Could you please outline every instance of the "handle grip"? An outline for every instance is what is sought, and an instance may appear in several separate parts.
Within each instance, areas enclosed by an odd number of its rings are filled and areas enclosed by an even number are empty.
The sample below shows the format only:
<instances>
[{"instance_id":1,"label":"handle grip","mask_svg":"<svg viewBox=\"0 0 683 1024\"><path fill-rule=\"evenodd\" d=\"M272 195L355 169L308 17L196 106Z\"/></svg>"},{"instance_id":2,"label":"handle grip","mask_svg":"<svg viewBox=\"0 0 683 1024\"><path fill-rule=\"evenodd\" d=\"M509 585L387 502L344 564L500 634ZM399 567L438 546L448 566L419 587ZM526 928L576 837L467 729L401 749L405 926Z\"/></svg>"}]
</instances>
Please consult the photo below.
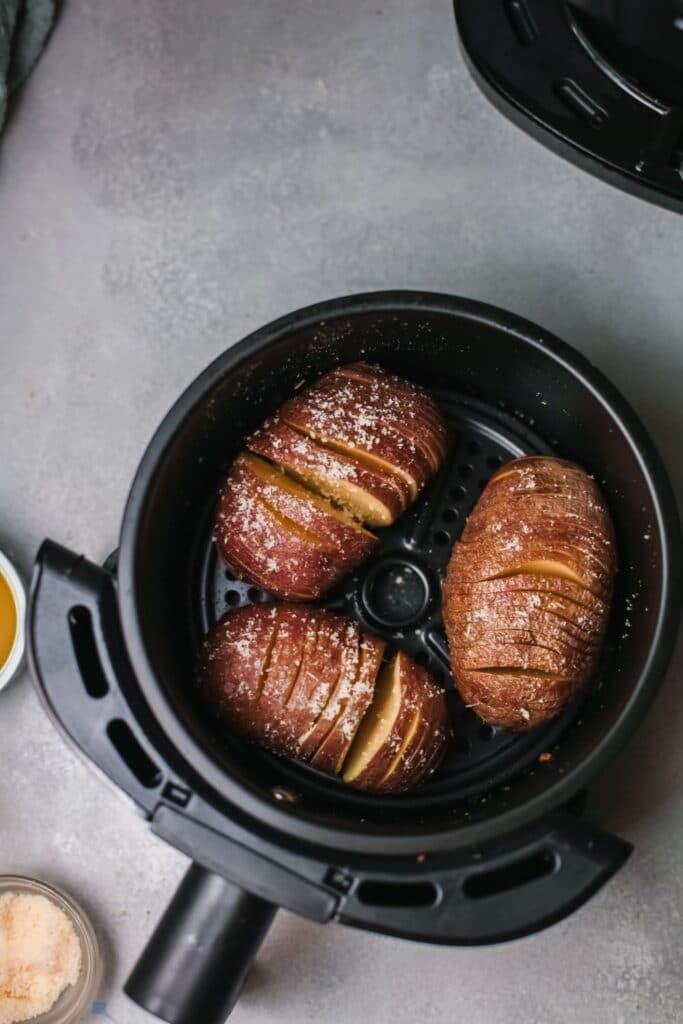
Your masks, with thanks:
<instances>
[{"instance_id":1,"label":"handle grip","mask_svg":"<svg viewBox=\"0 0 683 1024\"><path fill-rule=\"evenodd\" d=\"M149 1012L172 1024L223 1024L237 1001L252 962L272 922L276 909L274 905L248 893L217 875L193 863L189 869L124 987L125 994Z\"/></svg>"},{"instance_id":2,"label":"handle grip","mask_svg":"<svg viewBox=\"0 0 683 1024\"><path fill-rule=\"evenodd\" d=\"M532 934L567 916L596 892L622 866L632 851L630 843L568 813L555 813L493 850L487 849L485 863L475 853L457 867L450 865L441 870L425 861L422 876L413 870L402 879L395 874L383 878L380 873L358 878L342 901L337 915L339 921L422 941L459 945L493 944Z\"/></svg>"},{"instance_id":3,"label":"handle grip","mask_svg":"<svg viewBox=\"0 0 683 1024\"><path fill-rule=\"evenodd\" d=\"M47 539L38 553L29 596L28 619L28 653L35 684L44 707L64 737L97 766L149 816L159 801L160 793L175 785L180 793L184 787L169 772L149 737L156 731L134 683L121 634L114 579L111 573Z\"/></svg>"}]
</instances>

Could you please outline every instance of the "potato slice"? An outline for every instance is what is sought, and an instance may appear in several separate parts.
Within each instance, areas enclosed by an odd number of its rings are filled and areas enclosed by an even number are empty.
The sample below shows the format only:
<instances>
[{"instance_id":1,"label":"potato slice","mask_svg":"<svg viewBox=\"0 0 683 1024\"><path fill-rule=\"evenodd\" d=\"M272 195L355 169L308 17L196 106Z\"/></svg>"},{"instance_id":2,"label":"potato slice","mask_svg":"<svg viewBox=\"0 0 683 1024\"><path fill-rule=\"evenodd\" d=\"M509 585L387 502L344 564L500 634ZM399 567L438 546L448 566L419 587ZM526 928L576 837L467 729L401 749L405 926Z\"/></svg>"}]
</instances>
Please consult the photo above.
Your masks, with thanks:
<instances>
[{"instance_id":1,"label":"potato slice","mask_svg":"<svg viewBox=\"0 0 683 1024\"><path fill-rule=\"evenodd\" d=\"M448 714L445 695L430 679L429 692L424 694L416 713L417 725L413 732L412 722L402 747L376 788L380 791L398 792L409 788L427 779L443 758L451 732L448 720ZM420 668L419 672L426 672Z\"/></svg>"},{"instance_id":2,"label":"potato slice","mask_svg":"<svg viewBox=\"0 0 683 1024\"><path fill-rule=\"evenodd\" d=\"M331 504L329 500L325 499L305 488L266 461L252 454L244 453L232 465L243 468L247 477L251 479L256 495L277 512L308 532L314 534L323 541L327 540L332 548L339 552L339 557L351 565L367 557L376 543L376 538L345 512Z\"/></svg>"},{"instance_id":3,"label":"potato slice","mask_svg":"<svg viewBox=\"0 0 683 1024\"><path fill-rule=\"evenodd\" d=\"M268 672L278 628L279 611L277 605L259 607L259 614L254 615L252 607L241 608L228 613L210 629L205 640L199 664L200 689L207 703L219 718L233 723L245 731L249 731L258 717L257 709L260 692Z\"/></svg>"},{"instance_id":4,"label":"potato slice","mask_svg":"<svg viewBox=\"0 0 683 1024\"><path fill-rule=\"evenodd\" d=\"M334 585L367 555L376 542L375 538L351 519L318 497L307 492L255 456L237 457L221 492L214 534L216 542L224 559L241 578L245 578L284 599L300 601L316 598Z\"/></svg>"},{"instance_id":5,"label":"potato slice","mask_svg":"<svg viewBox=\"0 0 683 1024\"><path fill-rule=\"evenodd\" d=\"M282 707L286 704L295 684L301 662L312 632L315 636L317 622L312 620L313 608L307 606L283 605L272 606L277 608L277 645L271 658L260 689L259 699L262 704L268 704L274 707ZM252 617L257 618L257 613L252 610Z\"/></svg>"},{"instance_id":6,"label":"potato slice","mask_svg":"<svg viewBox=\"0 0 683 1024\"><path fill-rule=\"evenodd\" d=\"M385 642L375 637L363 634L360 640L360 655L358 671L347 700L343 701L341 709L327 736L317 750L311 762L316 768L335 774L340 772L346 755L361 721L372 701L377 678L385 648Z\"/></svg>"},{"instance_id":7,"label":"potato slice","mask_svg":"<svg viewBox=\"0 0 683 1024\"><path fill-rule=\"evenodd\" d=\"M376 468L323 446L284 423L278 416L267 422L247 440L247 447L252 451L278 464L325 497L335 501L360 521L370 526L389 526L405 508L410 500L410 494L406 483L389 469Z\"/></svg>"},{"instance_id":8,"label":"potato slice","mask_svg":"<svg viewBox=\"0 0 683 1024\"><path fill-rule=\"evenodd\" d=\"M508 594L523 593L541 596L544 607L550 608L553 602L559 602L561 607L575 620L579 608L589 616L600 621L604 618L607 609L604 601L583 586L560 577L549 577L532 574L516 574L510 577L499 577L476 582L451 581L449 604L456 606L463 602L469 607L474 602L480 602L484 605L500 600L506 600Z\"/></svg>"},{"instance_id":9,"label":"potato slice","mask_svg":"<svg viewBox=\"0 0 683 1024\"><path fill-rule=\"evenodd\" d=\"M414 431L406 428L400 419L400 413L390 414L386 403L370 400L367 382L345 377L341 371L332 371L317 380L309 387L284 404L279 414L284 422L315 440L384 472L390 472L400 477L407 483L412 499L417 495L436 468L429 442L425 444L422 439L424 435L430 436L428 428L418 424Z\"/></svg>"},{"instance_id":10,"label":"potato slice","mask_svg":"<svg viewBox=\"0 0 683 1024\"><path fill-rule=\"evenodd\" d=\"M403 685L399 660L395 657L390 663L384 666L379 675L372 703L357 732L344 763L343 772L343 781L351 783L371 773L381 778L389 767L401 745L402 735L398 725L404 703ZM380 759L383 763L381 770L376 764Z\"/></svg>"},{"instance_id":11,"label":"potato slice","mask_svg":"<svg viewBox=\"0 0 683 1024\"><path fill-rule=\"evenodd\" d=\"M319 431L313 426L307 429L302 425L298 426L293 417L289 422L319 444L378 472L392 474L399 478L406 488L408 495L408 504L412 503L417 496L422 486L420 474L405 469L403 464L406 460L401 456L392 458L391 453L386 453L386 457L381 457L377 451L372 452L363 448L358 444L341 440L328 435L323 431Z\"/></svg>"},{"instance_id":12,"label":"potato slice","mask_svg":"<svg viewBox=\"0 0 683 1024\"><path fill-rule=\"evenodd\" d=\"M524 562L516 565L513 569L509 569L495 575L491 579L500 579L512 576L525 575L543 575L568 579L585 586L585 580L568 566L558 561L547 559L537 559L530 562Z\"/></svg>"},{"instance_id":13,"label":"potato slice","mask_svg":"<svg viewBox=\"0 0 683 1024\"><path fill-rule=\"evenodd\" d=\"M379 787L396 776L401 762L405 760L409 751L413 750L416 737L421 733L424 725L422 715L420 709L416 709L413 713L406 729L404 729L400 744L397 751L391 759L386 770L379 780Z\"/></svg>"},{"instance_id":14,"label":"potato slice","mask_svg":"<svg viewBox=\"0 0 683 1024\"><path fill-rule=\"evenodd\" d=\"M293 601L304 601L314 599L340 579L344 573L327 544L290 523L252 495L237 495L229 488L222 495L219 514L215 529L215 539L224 560L238 578L245 579L280 597Z\"/></svg>"},{"instance_id":15,"label":"potato slice","mask_svg":"<svg viewBox=\"0 0 683 1024\"><path fill-rule=\"evenodd\" d=\"M378 365L359 362L340 366L336 371L346 377L371 383L375 389L386 397L395 395L399 397L404 409L408 410L407 418L420 420L429 424L432 433L445 454L447 433L443 416L437 404L424 389L408 380L388 372Z\"/></svg>"},{"instance_id":16,"label":"potato slice","mask_svg":"<svg viewBox=\"0 0 683 1024\"><path fill-rule=\"evenodd\" d=\"M342 641L340 670L331 692L318 717L301 740L299 752L300 757L307 760L312 758L329 734L343 708L351 695L353 684L358 674L360 659L360 637L357 623L350 620L345 623Z\"/></svg>"},{"instance_id":17,"label":"potato slice","mask_svg":"<svg viewBox=\"0 0 683 1024\"><path fill-rule=\"evenodd\" d=\"M260 718L259 727L267 739L268 744L275 749L292 754L296 753L300 726L299 715L288 710L288 704L304 665L308 662L316 644L320 623L313 608L293 605L279 605L278 626L271 658L259 695L257 712Z\"/></svg>"},{"instance_id":18,"label":"potato slice","mask_svg":"<svg viewBox=\"0 0 683 1024\"><path fill-rule=\"evenodd\" d=\"M337 369L329 375L331 382L338 380L351 387L354 401L358 408L369 411L381 418L384 423L414 443L424 456L433 472L438 469L446 454L446 432L442 417L431 399L423 392L407 382L369 366L365 364L354 364Z\"/></svg>"},{"instance_id":19,"label":"potato slice","mask_svg":"<svg viewBox=\"0 0 683 1024\"><path fill-rule=\"evenodd\" d=\"M344 662L345 620L341 617L316 608L311 615L317 626L315 637L310 647L304 654L296 681L287 701L285 714L290 722L295 741L294 753L299 757L304 738L317 722L335 687Z\"/></svg>"},{"instance_id":20,"label":"potato slice","mask_svg":"<svg viewBox=\"0 0 683 1024\"><path fill-rule=\"evenodd\" d=\"M381 672L372 704L356 735L343 766L343 780L364 789L376 791L398 791L414 785L423 780L443 754L448 737L447 712L444 694L425 669L418 665L403 652L399 652Z\"/></svg>"}]
</instances>

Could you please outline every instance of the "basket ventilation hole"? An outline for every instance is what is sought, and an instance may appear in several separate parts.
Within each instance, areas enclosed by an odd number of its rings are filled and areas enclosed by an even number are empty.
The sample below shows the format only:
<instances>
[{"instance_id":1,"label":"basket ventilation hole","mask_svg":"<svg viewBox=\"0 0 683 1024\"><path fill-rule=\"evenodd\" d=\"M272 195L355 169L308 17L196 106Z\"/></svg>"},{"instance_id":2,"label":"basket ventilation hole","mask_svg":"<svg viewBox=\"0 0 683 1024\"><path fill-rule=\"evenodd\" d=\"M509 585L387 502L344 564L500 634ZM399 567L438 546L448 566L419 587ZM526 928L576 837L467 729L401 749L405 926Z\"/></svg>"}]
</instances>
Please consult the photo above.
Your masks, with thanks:
<instances>
[{"instance_id":1,"label":"basket ventilation hole","mask_svg":"<svg viewBox=\"0 0 683 1024\"><path fill-rule=\"evenodd\" d=\"M356 894L359 901L365 905L389 907L426 907L433 906L439 900L440 890L433 882L409 883L391 883L375 881L365 881L360 884Z\"/></svg>"},{"instance_id":2,"label":"basket ventilation hole","mask_svg":"<svg viewBox=\"0 0 683 1024\"><path fill-rule=\"evenodd\" d=\"M91 614L87 607L80 605L72 608L69 613L68 620L72 644L82 682L89 696L96 699L103 698L110 690L105 676L97 649Z\"/></svg>"},{"instance_id":3,"label":"basket ventilation hole","mask_svg":"<svg viewBox=\"0 0 683 1024\"><path fill-rule=\"evenodd\" d=\"M161 770L149 757L133 733L129 725L123 719L113 719L107 727L107 734L116 751L138 781L144 788L151 789L159 785L163 777Z\"/></svg>"},{"instance_id":4,"label":"basket ventilation hole","mask_svg":"<svg viewBox=\"0 0 683 1024\"><path fill-rule=\"evenodd\" d=\"M503 867L472 874L464 881L463 890L468 898L474 900L488 897L532 883L554 872L559 866L559 859L553 851L545 849L534 852Z\"/></svg>"}]
</instances>

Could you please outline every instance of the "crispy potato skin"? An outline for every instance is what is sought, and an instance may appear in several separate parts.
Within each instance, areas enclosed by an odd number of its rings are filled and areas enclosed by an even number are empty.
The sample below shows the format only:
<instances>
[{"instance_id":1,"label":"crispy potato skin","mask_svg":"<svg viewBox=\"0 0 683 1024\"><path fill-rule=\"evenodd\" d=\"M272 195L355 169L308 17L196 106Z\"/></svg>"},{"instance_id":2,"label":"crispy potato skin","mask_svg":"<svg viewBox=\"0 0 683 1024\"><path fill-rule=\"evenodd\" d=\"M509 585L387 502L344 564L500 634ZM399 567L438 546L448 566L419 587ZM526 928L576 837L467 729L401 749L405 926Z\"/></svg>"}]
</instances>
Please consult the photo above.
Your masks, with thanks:
<instances>
[{"instance_id":1,"label":"crispy potato skin","mask_svg":"<svg viewBox=\"0 0 683 1024\"><path fill-rule=\"evenodd\" d=\"M462 697L486 723L518 730L529 730L556 718L586 684L595 668L605 631L617 563L613 525L598 485L580 467L561 459L541 456L518 459L501 468L491 479L469 519L451 557L443 589L443 616L450 647L453 672ZM556 563L574 579L556 575L557 567L547 563Z\"/></svg>"},{"instance_id":2,"label":"crispy potato skin","mask_svg":"<svg viewBox=\"0 0 683 1024\"><path fill-rule=\"evenodd\" d=\"M262 587L281 599L296 601L316 600L330 590L370 554L378 540L365 526L389 526L414 499L445 458L447 439L445 422L432 398L421 389L366 362L335 368L285 403L281 409L246 440L246 451L237 456L220 491L214 531L215 542L223 558L237 576Z\"/></svg>"},{"instance_id":3,"label":"crispy potato skin","mask_svg":"<svg viewBox=\"0 0 683 1024\"><path fill-rule=\"evenodd\" d=\"M313 606L283 604L250 605L228 613L212 627L205 639L199 663L198 680L206 704L217 717L278 753L300 757L303 739L323 712L351 649L358 649L360 641L357 627L349 631L344 617Z\"/></svg>"},{"instance_id":4,"label":"crispy potato skin","mask_svg":"<svg viewBox=\"0 0 683 1024\"><path fill-rule=\"evenodd\" d=\"M235 460L220 493L214 533L215 540L223 558L239 578L247 579L283 599L305 601L317 598L337 583L373 550L377 538L352 521L343 522L314 495L309 502L304 489L292 484L278 471L272 471L272 479L265 479L255 472L250 456L240 455ZM291 493L292 485L301 493Z\"/></svg>"},{"instance_id":5,"label":"crispy potato skin","mask_svg":"<svg viewBox=\"0 0 683 1024\"><path fill-rule=\"evenodd\" d=\"M433 400L421 389L370 364L355 363L332 370L283 405L280 415L286 424L324 443L343 444L347 449L381 460L408 481L413 500L444 458L446 448L446 431L444 422Z\"/></svg>"},{"instance_id":6,"label":"crispy potato skin","mask_svg":"<svg viewBox=\"0 0 683 1024\"><path fill-rule=\"evenodd\" d=\"M198 663L198 683L206 708L221 721L277 753L310 762L320 770L333 775L340 774L355 735L371 705L384 650L384 641L360 632L356 623L313 605L273 604L248 606L228 613L207 633ZM413 712L420 711L418 727L411 732L402 759L392 764L404 734L393 736L391 750L385 751L382 772L377 762L373 776L358 781L357 785L370 790L390 792L409 788L424 779L433 769L443 753L449 733L444 695L427 672L404 654L399 654L405 707L401 720L404 730L413 720Z\"/></svg>"},{"instance_id":7,"label":"crispy potato skin","mask_svg":"<svg viewBox=\"0 0 683 1024\"><path fill-rule=\"evenodd\" d=\"M448 450L445 421L431 397L420 388L373 365L361 362L334 368L293 397L245 441L245 450L236 457L220 491L213 536L223 559L238 578L248 580L292 605L255 606L227 614L206 636L198 678L207 703L219 717L276 752L306 760L321 771L340 774L355 736L371 705L384 653L384 641L360 633L357 625L309 604L340 583L374 548L378 539L366 527L389 526L409 505L440 466ZM440 689L410 681L424 671L406 658L404 672L408 691L425 695L425 716L418 721L412 703L400 720L410 729L404 741L400 731L385 758L386 770L376 774L376 787L390 790L415 784L433 769L447 732L435 694L446 707Z\"/></svg>"},{"instance_id":8,"label":"crispy potato skin","mask_svg":"<svg viewBox=\"0 0 683 1024\"><path fill-rule=\"evenodd\" d=\"M320 770L335 774L340 772L356 732L371 703L386 643L373 636L361 635L358 670L345 706L335 720L331 730L314 755L311 763Z\"/></svg>"}]
</instances>

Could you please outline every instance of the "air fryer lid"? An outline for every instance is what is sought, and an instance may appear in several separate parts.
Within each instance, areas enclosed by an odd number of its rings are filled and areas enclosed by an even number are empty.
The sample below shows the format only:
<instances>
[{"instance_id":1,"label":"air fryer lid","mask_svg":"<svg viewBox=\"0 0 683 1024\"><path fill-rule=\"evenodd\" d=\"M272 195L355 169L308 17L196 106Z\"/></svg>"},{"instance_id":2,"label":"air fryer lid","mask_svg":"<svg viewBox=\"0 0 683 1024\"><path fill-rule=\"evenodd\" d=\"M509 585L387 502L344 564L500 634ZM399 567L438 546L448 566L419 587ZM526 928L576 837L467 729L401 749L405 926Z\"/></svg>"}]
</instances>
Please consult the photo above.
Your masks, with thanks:
<instances>
[{"instance_id":1,"label":"air fryer lid","mask_svg":"<svg viewBox=\"0 0 683 1024\"><path fill-rule=\"evenodd\" d=\"M642 714L658 681L677 616L669 603L672 533L676 528L668 488L653 450L631 410L597 372L561 342L514 316L465 300L406 293L344 299L295 314L265 328L220 357L182 396L158 431L140 466L125 514L119 563L120 610L126 644L140 688L160 727L196 778L217 797L284 833L337 848L396 853L455 848L511 830L566 800L584 783ZM210 517L217 485L245 435L297 388L332 366L359 358L374 360L436 390L457 435L454 457L420 505L425 533L408 536L416 521L409 517L396 534L387 531L379 552L337 599L337 604L398 646L424 657L449 688L446 649L439 650L438 587L412 611L389 609L390 614L416 614L415 622L386 623L387 606L364 602L380 563L391 577L391 559L407 560L428 580L438 580L467 511L497 463L523 451L551 449L582 464L601 481L615 521L621 564L610 629L600 669L584 703L559 727L532 737L490 736L451 694L457 745L443 772L422 788L404 795L372 797L232 736L228 741L205 715L191 683L197 649L205 625L235 603L262 599L262 595L228 579L212 553ZM554 755L540 766L536 758L546 749ZM483 785L466 786L470 769Z\"/></svg>"},{"instance_id":2,"label":"air fryer lid","mask_svg":"<svg viewBox=\"0 0 683 1024\"><path fill-rule=\"evenodd\" d=\"M683 8L678 0L497 0L487 4L476 0L455 0L456 18L464 51L476 80L495 105L538 140L593 173L630 192L680 211L683 207Z\"/></svg>"}]
</instances>

